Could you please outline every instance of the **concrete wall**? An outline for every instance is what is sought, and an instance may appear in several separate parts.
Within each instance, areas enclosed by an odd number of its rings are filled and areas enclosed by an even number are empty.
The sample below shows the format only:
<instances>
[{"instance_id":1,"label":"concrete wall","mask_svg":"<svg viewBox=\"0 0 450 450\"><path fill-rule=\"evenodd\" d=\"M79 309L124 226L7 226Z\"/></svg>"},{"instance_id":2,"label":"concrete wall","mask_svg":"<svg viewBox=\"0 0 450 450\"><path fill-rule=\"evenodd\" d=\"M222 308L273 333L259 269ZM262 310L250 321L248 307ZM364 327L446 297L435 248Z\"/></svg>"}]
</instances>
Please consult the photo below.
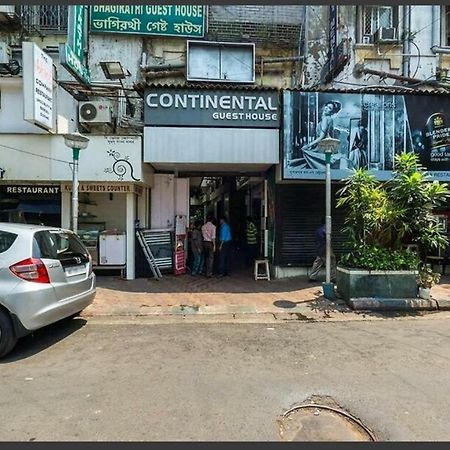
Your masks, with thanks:
<instances>
[{"instance_id":1,"label":"concrete wall","mask_svg":"<svg viewBox=\"0 0 450 450\"><path fill-rule=\"evenodd\" d=\"M348 39L350 44L350 61L328 86L339 88L349 87L353 84L368 85L379 84L380 80L378 76L365 75L359 76L354 73L355 65L360 64L371 69L402 75L403 47L402 42L395 44L361 44L358 34L359 18L362 12L362 7L354 5L339 5L338 26L338 42L342 39ZM411 5L411 31L413 35L410 54L410 71L409 76L419 79L426 79L435 75L439 58L430 51L433 44L439 44L439 32L441 25L441 14L439 6L425 5ZM308 44L308 52L305 68L305 80L306 86L313 86L320 81L320 72L327 58L328 46L329 6L314 6L308 6L307 16L308 26L307 34ZM403 16L403 6L399 6L399 14L398 35L401 36L405 27ZM392 79L386 79L380 83L386 85L393 85L396 81Z\"/></svg>"},{"instance_id":2,"label":"concrete wall","mask_svg":"<svg viewBox=\"0 0 450 450\"><path fill-rule=\"evenodd\" d=\"M24 115L23 82L22 76L15 77L0 77L0 133L29 133L46 135L48 132L24 120L23 115ZM53 103L53 132L62 134L75 131L77 126L77 108L78 102L67 92L56 84L56 79L54 80ZM67 73L63 67L59 64L59 56L56 52L47 53L52 57L56 72L56 78L61 80L61 76ZM18 49L14 56L22 65L22 59L21 50ZM47 46L42 42L35 42L45 51Z\"/></svg>"},{"instance_id":3,"label":"concrete wall","mask_svg":"<svg viewBox=\"0 0 450 450\"><path fill-rule=\"evenodd\" d=\"M279 160L279 129L239 129L235 128L157 127L144 127L144 161L154 163L219 163L276 164Z\"/></svg>"},{"instance_id":4,"label":"concrete wall","mask_svg":"<svg viewBox=\"0 0 450 450\"><path fill-rule=\"evenodd\" d=\"M0 136L1 166L5 171L4 180L46 180L69 181L73 178L69 163L72 161L72 151L65 146L63 137L58 135L38 135L28 134L24 135L10 134L4 134ZM80 152L79 173L80 181L141 182L151 186L152 169L148 166L143 171L141 136L118 136L91 136L88 148Z\"/></svg>"}]
</instances>

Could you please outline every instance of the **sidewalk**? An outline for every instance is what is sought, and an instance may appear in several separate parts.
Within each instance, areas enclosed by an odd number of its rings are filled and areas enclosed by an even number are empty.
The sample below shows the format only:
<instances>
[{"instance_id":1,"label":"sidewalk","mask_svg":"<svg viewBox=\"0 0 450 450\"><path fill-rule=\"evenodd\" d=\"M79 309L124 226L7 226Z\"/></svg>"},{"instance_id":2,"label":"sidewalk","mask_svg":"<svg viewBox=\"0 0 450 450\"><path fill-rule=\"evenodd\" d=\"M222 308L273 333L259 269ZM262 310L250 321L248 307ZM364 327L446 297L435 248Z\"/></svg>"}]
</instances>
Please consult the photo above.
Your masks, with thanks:
<instances>
[{"instance_id":1,"label":"sidewalk","mask_svg":"<svg viewBox=\"0 0 450 450\"><path fill-rule=\"evenodd\" d=\"M117 277L97 276L97 293L94 303L81 313L84 317L176 316L189 317L203 315L215 316L220 315L235 318L244 317L249 319L253 316L262 314L277 320L333 321L352 320L380 320L388 318L419 317L436 313L436 311L403 313L391 313L353 311L341 299L331 302L322 296L321 282L309 284L304 277L267 281L256 281L247 273L218 279L201 277L165 275L159 280L142 278L131 281L124 280ZM433 296L450 303L450 280L445 280L442 284L434 288L432 292Z\"/></svg>"}]
</instances>

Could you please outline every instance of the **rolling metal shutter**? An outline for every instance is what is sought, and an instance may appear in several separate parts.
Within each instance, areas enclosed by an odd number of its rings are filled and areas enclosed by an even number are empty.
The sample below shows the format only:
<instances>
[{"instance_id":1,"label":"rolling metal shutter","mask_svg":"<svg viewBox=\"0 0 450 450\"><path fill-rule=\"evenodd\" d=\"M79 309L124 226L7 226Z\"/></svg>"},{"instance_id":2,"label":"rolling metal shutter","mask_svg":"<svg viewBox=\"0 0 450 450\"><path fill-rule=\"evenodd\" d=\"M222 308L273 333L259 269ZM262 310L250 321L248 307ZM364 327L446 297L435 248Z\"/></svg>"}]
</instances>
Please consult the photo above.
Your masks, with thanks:
<instances>
[{"instance_id":1,"label":"rolling metal shutter","mask_svg":"<svg viewBox=\"0 0 450 450\"><path fill-rule=\"evenodd\" d=\"M315 243L315 233L320 223L321 219L325 217L325 184L304 184L302 185L278 185L276 199L276 219L275 264L282 266L304 266L312 264L316 256ZM345 210L335 208L335 199L336 193L340 186L332 185L332 244L335 254L338 256L346 251L344 244L346 238L341 231L344 225Z\"/></svg>"}]
</instances>

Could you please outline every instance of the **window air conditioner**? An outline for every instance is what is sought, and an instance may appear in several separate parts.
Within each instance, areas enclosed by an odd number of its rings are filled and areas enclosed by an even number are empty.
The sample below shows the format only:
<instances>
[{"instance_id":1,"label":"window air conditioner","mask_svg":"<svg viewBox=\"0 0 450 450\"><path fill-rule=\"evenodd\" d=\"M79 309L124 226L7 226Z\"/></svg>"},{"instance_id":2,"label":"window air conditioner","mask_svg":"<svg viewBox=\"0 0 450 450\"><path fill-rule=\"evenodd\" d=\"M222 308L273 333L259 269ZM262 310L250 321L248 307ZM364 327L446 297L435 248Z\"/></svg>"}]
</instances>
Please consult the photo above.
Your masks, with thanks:
<instances>
[{"instance_id":1,"label":"window air conditioner","mask_svg":"<svg viewBox=\"0 0 450 450\"><path fill-rule=\"evenodd\" d=\"M396 28L392 27L388 28L384 27L382 27L378 29L374 35L374 42L377 43L388 43L397 42L397 32Z\"/></svg>"},{"instance_id":2,"label":"window air conditioner","mask_svg":"<svg viewBox=\"0 0 450 450\"><path fill-rule=\"evenodd\" d=\"M15 5L0 5L0 14L13 15L15 14Z\"/></svg>"},{"instance_id":3,"label":"window air conditioner","mask_svg":"<svg viewBox=\"0 0 450 450\"><path fill-rule=\"evenodd\" d=\"M110 123L112 119L112 112L111 103L107 101L85 101L79 103L79 123Z\"/></svg>"},{"instance_id":4,"label":"window air conditioner","mask_svg":"<svg viewBox=\"0 0 450 450\"><path fill-rule=\"evenodd\" d=\"M12 56L11 47L4 42L0 42L0 64L4 65L5 64L9 64L10 61Z\"/></svg>"}]
</instances>

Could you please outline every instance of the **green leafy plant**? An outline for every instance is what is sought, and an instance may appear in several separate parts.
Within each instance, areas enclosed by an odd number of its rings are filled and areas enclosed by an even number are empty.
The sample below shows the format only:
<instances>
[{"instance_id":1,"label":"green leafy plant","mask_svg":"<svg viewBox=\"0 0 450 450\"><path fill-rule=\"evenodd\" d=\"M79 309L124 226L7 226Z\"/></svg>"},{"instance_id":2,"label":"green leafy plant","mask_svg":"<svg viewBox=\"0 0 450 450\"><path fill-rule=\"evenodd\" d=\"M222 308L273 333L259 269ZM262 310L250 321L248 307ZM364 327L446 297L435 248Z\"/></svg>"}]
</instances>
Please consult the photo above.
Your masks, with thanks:
<instances>
[{"instance_id":1,"label":"green leafy plant","mask_svg":"<svg viewBox=\"0 0 450 450\"><path fill-rule=\"evenodd\" d=\"M337 206L347 208L344 232L348 235L348 243L353 251L341 259L341 264L373 270L389 270L416 269L420 260L405 249L410 243L417 246L419 255L423 260L430 251L444 248L449 244L441 223L433 213L434 209L443 204L450 195L447 184L431 180L424 167L420 165L418 156L412 153L403 153L395 156L395 170L391 179L385 182L379 181L365 169L357 169L345 182L344 187L339 190Z\"/></svg>"},{"instance_id":2,"label":"green leafy plant","mask_svg":"<svg viewBox=\"0 0 450 450\"><path fill-rule=\"evenodd\" d=\"M405 250L394 250L373 246L361 246L361 247L343 256L340 261L340 264L350 268L358 268L366 270L381 270L385 271L402 270L415 270L420 262L420 258L416 253Z\"/></svg>"},{"instance_id":3,"label":"green leafy plant","mask_svg":"<svg viewBox=\"0 0 450 450\"><path fill-rule=\"evenodd\" d=\"M419 270L417 278L418 285L423 288L430 289L440 281L441 275L438 273L433 272L432 267L428 264L424 264Z\"/></svg>"}]
</instances>

